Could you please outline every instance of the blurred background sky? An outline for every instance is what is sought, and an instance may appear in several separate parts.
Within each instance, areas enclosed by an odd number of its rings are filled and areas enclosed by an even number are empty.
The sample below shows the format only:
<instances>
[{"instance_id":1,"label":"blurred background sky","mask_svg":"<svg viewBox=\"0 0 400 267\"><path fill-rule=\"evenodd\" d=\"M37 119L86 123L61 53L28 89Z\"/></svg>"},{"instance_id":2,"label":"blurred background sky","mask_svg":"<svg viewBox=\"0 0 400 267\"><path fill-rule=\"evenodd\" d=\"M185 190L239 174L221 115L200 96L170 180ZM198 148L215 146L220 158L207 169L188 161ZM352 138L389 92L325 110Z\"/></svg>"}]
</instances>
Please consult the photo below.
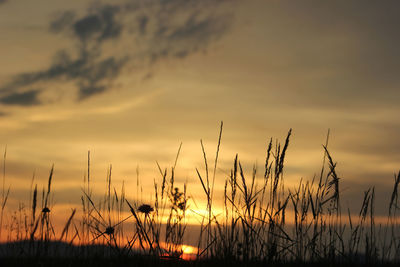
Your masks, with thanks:
<instances>
[{"instance_id":1,"label":"blurred background sky","mask_svg":"<svg viewBox=\"0 0 400 267\"><path fill-rule=\"evenodd\" d=\"M399 1L304 1L137 0L91 1L77 0L0 0L0 149L7 149L6 168L6 186L11 185L10 201L14 204L27 200L33 173L40 188L45 185L51 165L55 164L54 183L54 199L56 207L63 208L79 205L87 159L87 150L91 151L93 185L96 193L103 194L108 165L113 164L113 182L118 189L125 180L128 198L152 201L153 182L161 180L156 161L164 168L173 166L179 144L183 143L177 167L176 179L180 186L187 181L189 193L201 204L203 193L195 171L196 167L204 172L200 138L204 143L210 163L214 160L220 121L224 121L219 167L217 171L216 194L221 193L236 152L249 175L254 164L262 171L267 144L270 138L284 140L289 129L294 128L285 168L286 184L291 189L302 179L310 179L320 172L326 135L331 128L329 149L337 165L343 196L343 204L358 212L364 192L370 186L376 186L377 214L385 214L395 173L400 169L400 106L400 32ZM136 194L137 169L143 190L141 197Z\"/></svg>"}]
</instances>

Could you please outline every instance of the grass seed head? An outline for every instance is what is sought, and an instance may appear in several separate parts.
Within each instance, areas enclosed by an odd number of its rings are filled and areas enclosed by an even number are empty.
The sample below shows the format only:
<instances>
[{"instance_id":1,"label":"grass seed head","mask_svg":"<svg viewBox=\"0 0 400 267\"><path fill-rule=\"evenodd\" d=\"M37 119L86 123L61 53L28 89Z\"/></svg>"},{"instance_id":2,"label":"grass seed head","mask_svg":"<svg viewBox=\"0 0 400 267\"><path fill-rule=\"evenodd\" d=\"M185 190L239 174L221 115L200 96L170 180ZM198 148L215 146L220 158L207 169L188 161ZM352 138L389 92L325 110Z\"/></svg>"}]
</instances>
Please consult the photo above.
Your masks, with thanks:
<instances>
[{"instance_id":1,"label":"grass seed head","mask_svg":"<svg viewBox=\"0 0 400 267\"><path fill-rule=\"evenodd\" d=\"M145 204L141 204L143 205L139 206L138 211L143 213L147 215L152 212L154 211L153 207L149 206L151 205Z\"/></svg>"},{"instance_id":2,"label":"grass seed head","mask_svg":"<svg viewBox=\"0 0 400 267\"><path fill-rule=\"evenodd\" d=\"M110 227L112 226L108 227L107 227L105 231L105 234L110 235L114 234L115 229L113 228L115 227Z\"/></svg>"},{"instance_id":3,"label":"grass seed head","mask_svg":"<svg viewBox=\"0 0 400 267\"><path fill-rule=\"evenodd\" d=\"M42 213L49 213L50 211L51 210L47 207L45 207L42 209Z\"/></svg>"}]
</instances>

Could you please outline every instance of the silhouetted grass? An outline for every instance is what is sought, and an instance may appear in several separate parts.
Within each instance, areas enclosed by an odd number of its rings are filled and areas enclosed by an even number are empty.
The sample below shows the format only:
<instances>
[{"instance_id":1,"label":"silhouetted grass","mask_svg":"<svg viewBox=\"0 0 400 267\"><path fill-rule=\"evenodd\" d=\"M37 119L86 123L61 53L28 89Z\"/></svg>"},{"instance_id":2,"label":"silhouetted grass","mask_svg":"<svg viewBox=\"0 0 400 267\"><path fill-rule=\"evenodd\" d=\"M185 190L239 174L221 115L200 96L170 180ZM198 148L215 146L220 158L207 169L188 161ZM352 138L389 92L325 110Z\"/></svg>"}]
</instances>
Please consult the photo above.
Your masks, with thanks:
<instances>
[{"instance_id":1,"label":"silhouetted grass","mask_svg":"<svg viewBox=\"0 0 400 267\"><path fill-rule=\"evenodd\" d=\"M154 203L141 203L138 196L133 202L126 199L124 183L119 191L112 184L112 166L108 168L104 198L95 201L91 186L91 164L89 151L87 168L82 189L81 210L72 209L60 234L55 232L52 220L52 185L54 166L50 170L47 186L40 196L33 177L30 196L29 213L22 207L6 219L7 225L3 227L3 217L9 193L5 188L5 171L6 153L4 153L2 202L0 225L7 234L7 242L1 246L1 257L11 265L16 263L15 258L22 257L38 264L51 264L55 262L61 266L97 265L101 266L137 264L170 266L178 263L185 265L216 265L220 266L257 265L282 266L324 264L329 266L386 265L400 263L400 234L397 214L399 210L398 191L400 180L400 171L395 177L388 210L387 221L384 225L375 223L375 191L373 187L366 190L356 217L348 208L343 209L341 202L341 180L337 173L337 165L328 149L329 131L325 143L322 147L324 154L320 175L309 181L300 180L296 188L286 188L284 181L284 168L292 131L289 131L283 145L271 139L267 146L264 168L260 178L255 165L250 173L245 172L238 155L234 157L232 167L224 182L223 214L216 214L214 197L216 174L222 137L223 124L221 124L214 160L211 171L204 145L200 140L204 161L204 174L197 167L195 170L205 196L205 214L197 214L200 221L197 251L194 251L190 262L181 261L184 256L185 235L187 227L186 216L189 209L189 200L186 183L181 189L175 184L175 172L182 144L178 150L174 165L170 168L163 168L157 163L161 178L161 183L154 181ZM137 195L140 181L137 173Z\"/></svg>"}]
</instances>

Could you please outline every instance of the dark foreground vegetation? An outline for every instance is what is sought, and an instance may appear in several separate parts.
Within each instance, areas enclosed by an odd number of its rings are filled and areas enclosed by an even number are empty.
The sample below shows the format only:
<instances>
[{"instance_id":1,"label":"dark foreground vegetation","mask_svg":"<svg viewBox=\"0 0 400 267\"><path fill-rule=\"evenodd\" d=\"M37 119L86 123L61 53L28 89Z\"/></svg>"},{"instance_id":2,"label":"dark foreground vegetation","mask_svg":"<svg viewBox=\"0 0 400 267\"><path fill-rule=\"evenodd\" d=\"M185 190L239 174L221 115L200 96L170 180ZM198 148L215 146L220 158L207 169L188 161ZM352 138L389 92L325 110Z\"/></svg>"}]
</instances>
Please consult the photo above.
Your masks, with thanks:
<instances>
[{"instance_id":1,"label":"dark foreground vegetation","mask_svg":"<svg viewBox=\"0 0 400 267\"><path fill-rule=\"evenodd\" d=\"M268 142L264 170L260 173L255 167L249 175L243 169L238 156L234 156L232 169L225 178L216 177L222 130L222 123L215 156L211 166L202 142L201 146L204 157L204 171L196 170L196 174L203 189L206 201L203 214L197 214L201 223L196 246L191 252L185 251L186 215L190 208L188 204L189 198L185 186L178 188L175 183L175 170L179 155L180 147L173 167L167 168L159 166L160 182L154 182L154 203L140 203L126 199L124 186L118 191L112 184L112 172L110 166L107 177L107 188L103 198L95 200L92 192L90 170L90 153L88 157L88 166L83 185L80 210L73 209L61 231L56 232L52 222L52 198L51 187L53 176L53 168L51 169L46 190L39 193L36 186L32 186L31 199L28 208L21 208L13 213L5 213L9 191L3 189L1 210L0 235L9 241L0 246L0 262L12 266L28 265L33 266L202 266L321 266L398 266L400 262L400 243L398 187L400 180L400 173L395 177L385 222L376 223L374 207L375 191L373 187L365 191L359 210L353 212L341 205L340 182L336 169L336 164L328 150L328 137L323 147L324 154L322 167L318 175L309 181L301 180L295 189L285 187L283 180L284 162L291 135L291 129L283 144ZM215 207L214 185L216 179L224 179L223 211L216 214Z\"/></svg>"},{"instance_id":2,"label":"dark foreground vegetation","mask_svg":"<svg viewBox=\"0 0 400 267\"><path fill-rule=\"evenodd\" d=\"M276 263L270 263L259 261L251 261L241 262L229 260L220 260L222 259L190 261L176 260L167 261L154 258L136 257L107 259L91 258L75 259L77 258L55 258L47 257L45 258L24 258L20 259L12 258L5 258L1 260L2 266L31 266L35 267L44 266L69 267L87 267L91 266L100 267L111 267L116 266L120 267L145 266L163 266L167 267L171 266L194 267L230 267L249 266L260 267L264 266L279 267L317 267L321 266L330 267L338 266L351 267L374 266L396 267L399 265L394 263L363 264L359 263L357 264L343 263L341 264L329 262L298 262Z\"/></svg>"}]
</instances>

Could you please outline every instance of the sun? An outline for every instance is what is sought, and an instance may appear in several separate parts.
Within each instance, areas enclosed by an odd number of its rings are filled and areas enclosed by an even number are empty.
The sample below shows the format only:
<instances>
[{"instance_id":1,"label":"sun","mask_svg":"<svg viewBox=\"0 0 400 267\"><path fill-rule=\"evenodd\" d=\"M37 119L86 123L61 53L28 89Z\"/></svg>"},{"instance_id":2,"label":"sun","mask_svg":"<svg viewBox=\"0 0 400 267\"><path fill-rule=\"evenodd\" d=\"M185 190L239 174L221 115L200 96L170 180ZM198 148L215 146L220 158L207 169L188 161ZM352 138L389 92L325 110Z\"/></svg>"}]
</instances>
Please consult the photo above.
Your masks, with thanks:
<instances>
[{"instance_id":1,"label":"sun","mask_svg":"<svg viewBox=\"0 0 400 267\"><path fill-rule=\"evenodd\" d=\"M182 250L184 254L192 254L196 253L196 248L195 248L191 246L186 245L182 245Z\"/></svg>"}]
</instances>

